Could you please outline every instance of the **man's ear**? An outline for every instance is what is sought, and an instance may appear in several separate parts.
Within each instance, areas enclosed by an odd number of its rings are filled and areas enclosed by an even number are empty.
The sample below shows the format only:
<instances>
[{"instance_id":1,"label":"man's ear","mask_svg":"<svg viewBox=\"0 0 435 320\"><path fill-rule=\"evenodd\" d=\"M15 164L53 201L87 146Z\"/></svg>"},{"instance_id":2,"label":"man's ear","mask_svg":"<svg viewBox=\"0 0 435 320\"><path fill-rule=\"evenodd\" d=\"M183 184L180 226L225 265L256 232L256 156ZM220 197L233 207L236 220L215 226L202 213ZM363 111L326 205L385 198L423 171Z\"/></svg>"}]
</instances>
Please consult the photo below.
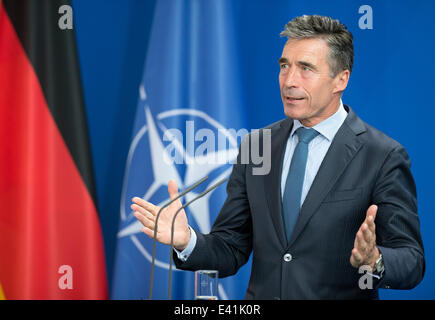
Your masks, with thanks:
<instances>
[{"instance_id":1,"label":"man's ear","mask_svg":"<svg viewBox=\"0 0 435 320\"><path fill-rule=\"evenodd\" d=\"M348 70L344 70L337 74L334 79L334 83L335 87L334 88L333 93L339 93L343 92L346 88L350 77L350 71Z\"/></svg>"}]
</instances>

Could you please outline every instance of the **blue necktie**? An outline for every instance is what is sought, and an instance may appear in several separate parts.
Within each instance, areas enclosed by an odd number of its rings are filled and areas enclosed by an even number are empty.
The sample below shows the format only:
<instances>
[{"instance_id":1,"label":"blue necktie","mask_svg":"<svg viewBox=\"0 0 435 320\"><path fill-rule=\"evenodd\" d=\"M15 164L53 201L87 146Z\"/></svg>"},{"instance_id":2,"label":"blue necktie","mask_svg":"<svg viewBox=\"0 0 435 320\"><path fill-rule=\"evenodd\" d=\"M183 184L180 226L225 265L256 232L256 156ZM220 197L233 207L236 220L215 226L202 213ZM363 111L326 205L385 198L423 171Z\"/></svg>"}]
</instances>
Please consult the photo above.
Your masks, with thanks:
<instances>
[{"instance_id":1,"label":"blue necktie","mask_svg":"<svg viewBox=\"0 0 435 320\"><path fill-rule=\"evenodd\" d=\"M308 146L311 140L315 138L319 133L315 130L301 127L296 130L299 141L295 149L291 162L289 171L286 182L282 201L283 213L287 242L289 242L294 228L296 224L301 206L301 198L307 160L308 152Z\"/></svg>"}]
</instances>

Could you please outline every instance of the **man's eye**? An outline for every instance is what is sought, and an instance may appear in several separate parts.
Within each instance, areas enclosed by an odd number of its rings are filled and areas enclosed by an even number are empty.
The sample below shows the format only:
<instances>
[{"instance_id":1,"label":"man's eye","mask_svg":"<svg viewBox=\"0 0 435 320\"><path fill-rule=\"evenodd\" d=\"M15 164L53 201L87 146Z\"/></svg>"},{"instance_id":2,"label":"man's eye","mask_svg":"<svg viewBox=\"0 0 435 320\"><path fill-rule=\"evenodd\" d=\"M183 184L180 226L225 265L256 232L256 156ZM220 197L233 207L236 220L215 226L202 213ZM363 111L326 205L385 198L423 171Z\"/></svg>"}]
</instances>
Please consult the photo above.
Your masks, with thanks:
<instances>
[{"instance_id":1,"label":"man's eye","mask_svg":"<svg viewBox=\"0 0 435 320\"><path fill-rule=\"evenodd\" d=\"M309 71L310 70L307 66L303 66L302 69L304 71Z\"/></svg>"},{"instance_id":2,"label":"man's eye","mask_svg":"<svg viewBox=\"0 0 435 320\"><path fill-rule=\"evenodd\" d=\"M284 69L288 68L288 64L281 64L280 67L282 69Z\"/></svg>"}]
</instances>

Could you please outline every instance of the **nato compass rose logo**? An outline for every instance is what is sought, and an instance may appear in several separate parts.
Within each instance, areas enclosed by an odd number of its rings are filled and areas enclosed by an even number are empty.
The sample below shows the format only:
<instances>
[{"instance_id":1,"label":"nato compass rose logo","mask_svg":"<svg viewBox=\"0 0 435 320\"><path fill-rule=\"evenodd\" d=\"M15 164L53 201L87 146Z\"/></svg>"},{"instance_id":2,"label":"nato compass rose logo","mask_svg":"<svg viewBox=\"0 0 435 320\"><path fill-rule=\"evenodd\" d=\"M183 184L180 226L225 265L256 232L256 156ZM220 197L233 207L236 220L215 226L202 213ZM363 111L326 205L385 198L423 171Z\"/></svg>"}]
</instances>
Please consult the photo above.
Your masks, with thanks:
<instances>
[{"instance_id":1,"label":"nato compass rose logo","mask_svg":"<svg viewBox=\"0 0 435 320\"><path fill-rule=\"evenodd\" d=\"M124 178L120 209L121 227L117 235L118 239L128 237L143 257L144 264L151 264L152 256L152 240L141 231L143 226L134 216L130 208L132 196L139 196L148 201L160 206L170 200L167 188L168 180L175 180L180 192L184 190L205 176L209 176L208 180L181 199L182 203L186 203L210 186L222 179L229 176L238 153L237 139L232 131L226 128L203 111L191 109L172 109L156 114L152 113L146 99L145 89L142 84L140 88L140 107L136 121L136 131L129 149ZM203 233L209 233L213 222L224 201L225 187L214 190L188 207L186 211L189 224ZM189 132L185 133L183 138L173 132L190 131L193 123L197 129L195 138L211 133L223 135L226 139L225 148L217 149L220 143L216 143L216 149L198 153L185 146L183 140L188 140ZM169 253L166 249L158 251L155 262L156 272L159 268L169 270ZM227 298L224 288L219 283L219 294L223 299ZM167 161L174 158L175 152L182 161ZM228 161L216 161L216 159L227 159Z\"/></svg>"}]
</instances>

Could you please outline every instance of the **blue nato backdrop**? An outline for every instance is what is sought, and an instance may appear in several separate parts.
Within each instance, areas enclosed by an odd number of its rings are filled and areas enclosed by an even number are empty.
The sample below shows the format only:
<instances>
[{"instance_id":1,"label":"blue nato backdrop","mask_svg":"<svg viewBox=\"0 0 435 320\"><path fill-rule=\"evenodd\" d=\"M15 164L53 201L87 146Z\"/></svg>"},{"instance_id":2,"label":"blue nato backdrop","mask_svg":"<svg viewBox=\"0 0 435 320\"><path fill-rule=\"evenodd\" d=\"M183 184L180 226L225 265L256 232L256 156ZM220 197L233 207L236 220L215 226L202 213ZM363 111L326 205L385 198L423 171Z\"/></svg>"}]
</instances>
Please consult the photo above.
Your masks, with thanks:
<instances>
[{"instance_id":1,"label":"blue nato backdrop","mask_svg":"<svg viewBox=\"0 0 435 320\"><path fill-rule=\"evenodd\" d=\"M433 201L434 161L434 132L431 124L435 114L434 104L431 97L435 67L433 61L435 24L432 19L435 8L435 2L429 0L415 1L372 1L214 0L190 1L174 0L72 0L73 11L96 183L98 208L103 231L110 297L114 299L140 299L148 297L151 243L141 231L129 208L132 196L141 196L155 203L163 203L167 198L167 180L172 177L182 189L189 186L203 174L209 175L210 184L229 174L232 165L194 168L184 165L167 166L158 155L164 146L160 133L169 128L177 128L184 134L188 134L191 124L212 130L229 128L250 130L264 127L285 117L278 84L279 60L286 39L279 36L285 24L297 16L319 14L338 19L348 27L354 37L355 58L353 71L347 88L342 98L363 120L401 143L409 154L412 164L411 168L417 187L418 209L426 261L426 271L423 281L412 290L380 289L380 299L435 299L434 244L435 206ZM225 188L219 188L199 205L187 210L189 222L197 230L208 232L225 198ZM237 274L219 282L219 298L242 299L246 291L251 267L249 261ZM166 299L169 248L158 245L156 260L155 298ZM173 299L193 299L193 273L173 270ZM228 135L229 144L222 149L230 159L241 142Z\"/></svg>"}]
</instances>

